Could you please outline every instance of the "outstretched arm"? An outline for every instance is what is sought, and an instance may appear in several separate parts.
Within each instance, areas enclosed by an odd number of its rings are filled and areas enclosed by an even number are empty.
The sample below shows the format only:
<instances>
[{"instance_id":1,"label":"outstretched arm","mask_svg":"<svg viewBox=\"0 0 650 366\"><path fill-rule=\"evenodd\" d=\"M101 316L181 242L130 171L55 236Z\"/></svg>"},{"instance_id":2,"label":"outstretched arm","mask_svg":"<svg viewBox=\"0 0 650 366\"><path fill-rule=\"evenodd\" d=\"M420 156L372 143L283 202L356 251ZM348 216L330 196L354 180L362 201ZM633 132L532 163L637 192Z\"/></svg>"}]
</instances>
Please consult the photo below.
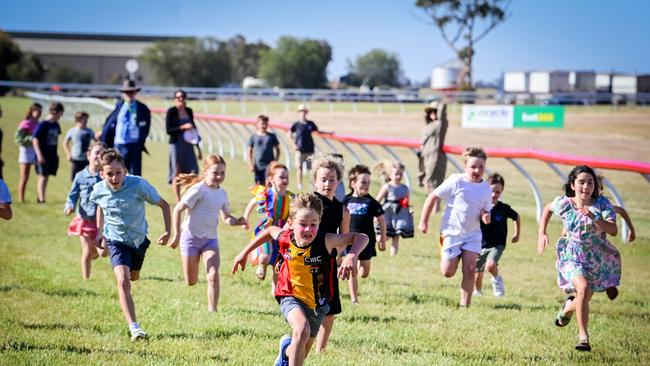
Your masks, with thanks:
<instances>
[{"instance_id":1,"label":"outstretched arm","mask_svg":"<svg viewBox=\"0 0 650 366\"><path fill-rule=\"evenodd\" d=\"M165 229L164 233L158 239L157 243L161 245L166 245L170 237L171 227L171 220L170 209L169 205L162 197L156 205L160 207L162 211L164 221Z\"/></svg>"},{"instance_id":2,"label":"outstretched arm","mask_svg":"<svg viewBox=\"0 0 650 366\"><path fill-rule=\"evenodd\" d=\"M181 201L179 201L175 206L172 215L172 226L174 230L173 236L171 241L169 245L174 250L179 244L181 233L181 224L180 219L183 211L189 207Z\"/></svg>"},{"instance_id":3,"label":"outstretched arm","mask_svg":"<svg viewBox=\"0 0 650 366\"><path fill-rule=\"evenodd\" d=\"M538 244L537 248L538 254L543 254L544 250L548 244L548 238L546 232L548 224L552 214L551 204L547 204L544 209L541 217L538 229Z\"/></svg>"},{"instance_id":4,"label":"outstretched arm","mask_svg":"<svg viewBox=\"0 0 650 366\"><path fill-rule=\"evenodd\" d=\"M384 184L381 188L377 195L375 199L379 202L380 202L386 198L388 191L388 184Z\"/></svg>"},{"instance_id":5,"label":"outstretched arm","mask_svg":"<svg viewBox=\"0 0 650 366\"><path fill-rule=\"evenodd\" d=\"M386 247L386 227L385 216L381 215L377 217L377 220L379 224L380 230L380 237L379 244L378 246L380 251L384 251Z\"/></svg>"},{"instance_id":6,"label":"outstretched arm","mask_svg":"<svg viewBox=\"0 0 650 366\"><path fill-rule=\"evenodd\" d=\"M423 206L422 213L418 227L425 234L428 230L428 223L430 216L432 210L436 202L441 199L432 192L427 196Z\"/></svg>"},{"instance_id":7,"label":"outstretched arm","mask_svg":"<svg viewBox=\"0 0 650 366\"><path fill-rule=\"evenodd\" d=\"M244 218L244 222L242 225L244 229L248 229L249 225L249 218L251 213L257 202L257 201L256 197L253 197L248 203L242 216Z\"/></svg>"},{"instance_id":8,"label":"outstretched arm","mask_svg":"<svg viewBox=\"0 0 650 366\"><path fill-rule=\"evenodd\" d=\"M516 243L519 241L521 224L521 220L519 215L518 214L515 220L515 226L513 235L512 239L512 243Z\"/></svg>"},{"instance_id":9,"label":"outstretched arm","mask_svg":"<svg viewBox=\"0 0 650 366\"><path fill-rule=\"evenodd\" d=\"M352 233L340 234L326 234L325 239L326 245L329 252L333 249L336 249L340 252L344 250L350 242L352 246L339 267L338 276L341 279L348 279L352 273L352 275L356 275L358 254L365 248L369 240L367 235L361 233L351 232Z\"/></svg>"},{"instance_id":10,"label":"outstretched arm","mask_svg":"<svg viewBox=\"0 0 650 366\"><path fill-rule=\"evenodd\" d=\"M270 226L262 231L258 236L251 240L247 246L235 257L232 269L230 274L235 274L240 266L242 271L245 269L246 264L249 253L264 243L272 240L278 237L283 229L276 226Z\"/></svg>"},{"instance_id":11,"label":"outstretched arm","mask_svg":"<svg viewBox=\"0 0 650 366\"><path fill-rule=\"evenodd\" d=\"M223 222L228 224L232 226L241 225L245 225L246 221L244 217L235 218L229 211L225 211L221 210L221 215Z\"/></svg>"}]
</instances>

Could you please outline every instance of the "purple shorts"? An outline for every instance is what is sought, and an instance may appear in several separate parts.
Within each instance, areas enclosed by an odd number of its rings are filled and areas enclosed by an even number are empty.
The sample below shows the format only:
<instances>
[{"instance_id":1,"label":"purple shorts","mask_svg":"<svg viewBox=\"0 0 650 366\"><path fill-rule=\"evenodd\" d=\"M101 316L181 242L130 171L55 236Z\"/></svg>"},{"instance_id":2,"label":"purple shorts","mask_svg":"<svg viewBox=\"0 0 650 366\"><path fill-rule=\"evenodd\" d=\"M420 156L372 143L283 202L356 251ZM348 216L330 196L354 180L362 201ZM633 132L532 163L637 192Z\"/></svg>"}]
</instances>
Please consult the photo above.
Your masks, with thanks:
<instances>
[{"instance_id":1,"label":"purple shorts","mask_svg":"<svg viewBox=\"0 0 650 366\"><path fill-rule=\"evenodd\" d=\"M198 256L207 250L212 250L216 251L219 249L217 239L204 238L200 238L194 237L189 231L185 230L181 232L180 245L180 251L182 256Z\"/></svg>"}]
</instances>

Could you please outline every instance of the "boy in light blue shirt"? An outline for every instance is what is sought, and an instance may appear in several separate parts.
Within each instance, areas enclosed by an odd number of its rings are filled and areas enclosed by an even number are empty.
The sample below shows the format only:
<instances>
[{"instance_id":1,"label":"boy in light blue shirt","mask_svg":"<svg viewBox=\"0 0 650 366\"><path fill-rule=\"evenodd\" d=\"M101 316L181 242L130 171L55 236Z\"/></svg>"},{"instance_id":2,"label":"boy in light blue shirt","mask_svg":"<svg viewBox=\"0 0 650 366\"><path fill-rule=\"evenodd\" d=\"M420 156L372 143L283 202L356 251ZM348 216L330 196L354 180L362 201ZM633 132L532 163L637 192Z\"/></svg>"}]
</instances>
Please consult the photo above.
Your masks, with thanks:
<instances>
[{"instance_id":1,"label":"boy in light blue shirt","mask_svg":"<svg viewBox=\"0 0 650 366\"><path fill-rule=\"evenodd\" d=\"M101 154L100 160L102 165L101 174L103 180L94 185L90 200L98 205L96 217L98 230L96 245L100 248L107 246L117 282L120 305L124 315L129 325L132 340L144 339L148 336L139 326L136 320L134 304L131 294L131 281L137 280L144 261L145 254L150 243L146 236L148 227L145 217L145 202L159 206L162 210L165 227L165 231L156 242L161 245L166 245L169 239L171 222L169 205L146 180L138 176L126 176L126 168L124 160L117 150L109 149Z\"/></svg>"}]
</instances>

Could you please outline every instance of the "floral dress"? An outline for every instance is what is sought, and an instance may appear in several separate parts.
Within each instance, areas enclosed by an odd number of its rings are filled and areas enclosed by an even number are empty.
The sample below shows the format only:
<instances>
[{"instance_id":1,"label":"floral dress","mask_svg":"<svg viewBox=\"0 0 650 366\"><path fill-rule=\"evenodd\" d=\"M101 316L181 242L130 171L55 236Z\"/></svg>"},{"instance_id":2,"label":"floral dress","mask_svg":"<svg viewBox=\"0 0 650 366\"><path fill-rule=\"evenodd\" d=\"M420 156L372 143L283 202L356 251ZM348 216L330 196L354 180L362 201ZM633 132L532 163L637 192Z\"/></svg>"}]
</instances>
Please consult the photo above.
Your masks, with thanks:
<instances>
[{"instance_id":1,"label":"floral dress","mask_svg":"<svg viewBox=\"0 0 650 366\"><path fill-rule=\"evenodd\" d=\"M588 208L595 216L594 220L580 213L568 196L558 196L552 203L552 211L562 218L566 234L557 241L556 248L556 265L558 272L558 284L561 289L569 290L573 289L572 278L577 275L582 275L586 278L591 290L597 292L602 292L607 288L620 285L621 263L619 250L607 240L607 234L602 231L598 232L592 222L598 219L602 219L606 221L615 221L615 211L608 199L604 197L600 197Z\"/></svg>"},{"instance_id":2,"label":"floral dress","mask_svg":"<svg viewBox=\"0 0 650 366\"><path fill-rule=\"evenodd\" d=\"M261 231L271 226L283 227L286 223L289 216L289 207L294 194L287 191L285 195L281 195L273 188L259 185L251 189L251 193L256 197L257 211L262 214L254 230L253 236L257 237ZM279 247L277 242L265 242L250 254L250 260L253 265L259 264L259 255L264 254L271 255L270 264L275 264L278 254Z\"/></svg>"},{"instance_id":3,"label":"floral dress","mask_svg":"<svg viewBox=\"0 0 650 366\"><path fill-rule=\"evenodd\" d=\"M409 188L403 184L398 185L388 184L388 191L382 207L385 213L386 233L387 237L395 237L400 236L403 238L412 238L414 235L414 224L413 215L410 210L409 197ZM380 228L376 224L375 229L378 235L380 232Z\"/></svg>"}]
</instances>

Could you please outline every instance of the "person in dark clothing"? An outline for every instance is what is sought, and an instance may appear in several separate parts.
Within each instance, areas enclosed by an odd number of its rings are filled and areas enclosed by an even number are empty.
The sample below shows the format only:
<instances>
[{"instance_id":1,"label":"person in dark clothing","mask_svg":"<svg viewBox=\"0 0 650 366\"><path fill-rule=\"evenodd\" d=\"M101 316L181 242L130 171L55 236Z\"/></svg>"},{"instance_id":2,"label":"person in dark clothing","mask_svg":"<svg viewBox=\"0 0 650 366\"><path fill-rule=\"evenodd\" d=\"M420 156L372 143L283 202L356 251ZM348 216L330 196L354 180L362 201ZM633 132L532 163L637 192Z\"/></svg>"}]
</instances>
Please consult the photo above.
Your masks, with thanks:
<instances>
[{"instance_id":1,"label":"person in dark clothing","mask_svg":"<svg viewBox=\"0 0 650 366\"><path fill-rule=\"evenodd\" d=\"M172 184L173 191L178 202L180 199L180 187L177 183L177 178L179 174L199 174L199 169L197 159L194 150L194 146L198 147L199 137L192 109L186 106L187 94L184 90L177 90L174 95L175 106L168 109L166 116L166 130L169 137L169 146L170 150L169 159L169 169L168 182ZM201 160L201 152L198 148L199 158Z\"/></svg>"}]
</instances>

